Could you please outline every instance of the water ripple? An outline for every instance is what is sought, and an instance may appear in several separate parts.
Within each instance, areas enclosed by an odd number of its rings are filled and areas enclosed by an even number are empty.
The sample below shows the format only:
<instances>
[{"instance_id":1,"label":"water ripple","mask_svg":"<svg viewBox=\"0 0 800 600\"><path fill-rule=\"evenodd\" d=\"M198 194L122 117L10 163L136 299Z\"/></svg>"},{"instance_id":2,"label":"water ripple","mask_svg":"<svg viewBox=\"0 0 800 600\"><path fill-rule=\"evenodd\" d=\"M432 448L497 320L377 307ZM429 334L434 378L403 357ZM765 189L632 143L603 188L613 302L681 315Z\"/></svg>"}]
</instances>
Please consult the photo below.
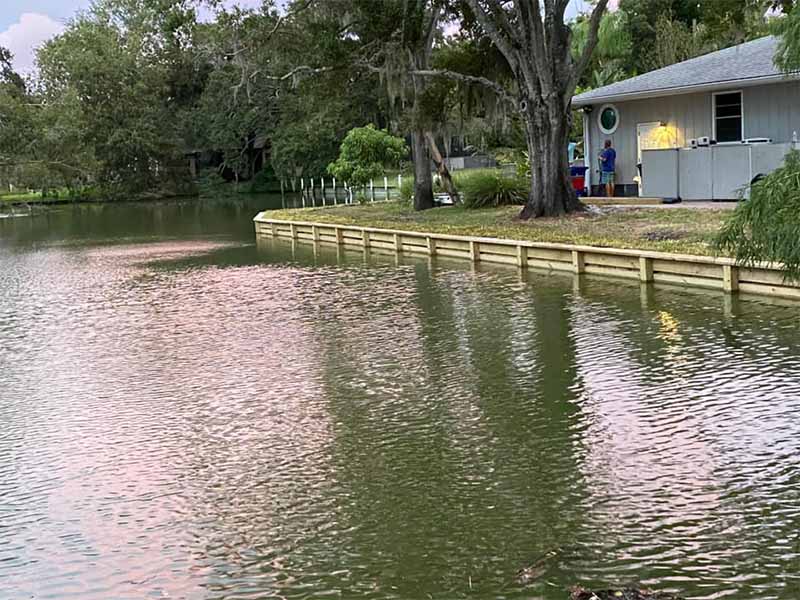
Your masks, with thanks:
<instances>
[{"instance_id":1,"label":"water ripple","mask_svg":"<svg viewBox=\"0 0 800 600\"><path fill-rule=\"evenodd\" d=\"M638 286L541 274L465 267L456 263L373 257L271 242L254 247L245 236L196 236L181 239L59 240L0 248L0 598L252 598L563 598L566 586L642 582L694 598L780 599L800 594L800 354L796 309L750 304L728 313L719 297L660 290L641 296ZM515 571L553 550L552 558L527 588L515 580Z\"/></svg>"}]
</instances>

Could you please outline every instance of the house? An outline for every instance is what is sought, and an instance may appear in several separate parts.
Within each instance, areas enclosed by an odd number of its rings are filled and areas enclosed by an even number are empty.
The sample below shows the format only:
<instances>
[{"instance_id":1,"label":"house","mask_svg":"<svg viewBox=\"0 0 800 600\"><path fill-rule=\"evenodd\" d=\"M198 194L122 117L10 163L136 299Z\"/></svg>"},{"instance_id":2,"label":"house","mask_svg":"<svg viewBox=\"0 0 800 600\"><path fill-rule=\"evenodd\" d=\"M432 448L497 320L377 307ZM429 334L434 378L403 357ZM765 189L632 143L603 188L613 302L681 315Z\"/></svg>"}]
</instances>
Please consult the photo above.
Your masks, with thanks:
<instances>
[{"instance_id":1,"label":"house","mask_svg":"<svg viewBox=\"0 0 800 600\"><path fill-rule=\"evenodd\" d=\"M617 194L695 200L736 200L740 191L756 177L777 168L791 147L798 147L797 138L800 127L800 77L781 73L772 62L779 39L769 36L689 60L574 96L572 106L583 110L585 148L590 189L599 183L597 157L606 139L611 139L617 153Z\"/></svg>"}]
</instances>

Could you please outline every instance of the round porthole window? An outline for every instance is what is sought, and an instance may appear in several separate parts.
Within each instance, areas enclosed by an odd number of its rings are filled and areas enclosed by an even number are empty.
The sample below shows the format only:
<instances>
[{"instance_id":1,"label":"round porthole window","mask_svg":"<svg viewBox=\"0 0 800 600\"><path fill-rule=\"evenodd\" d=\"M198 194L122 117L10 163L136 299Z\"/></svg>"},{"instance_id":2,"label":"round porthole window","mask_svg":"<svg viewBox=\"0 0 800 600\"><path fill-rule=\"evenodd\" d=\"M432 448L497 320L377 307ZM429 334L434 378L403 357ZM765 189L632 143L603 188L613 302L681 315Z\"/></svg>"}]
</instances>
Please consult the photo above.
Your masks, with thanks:
<instances>
[{"instance_id":1,"label":"round porthole window","mask_svg":"<svg viewBox=\"0 0 800 600\"><path fill-rule=\"evenodd\" d=\"M602 133L607 134L611 134L615 132L619 123L619 116L617 108L614 105L609 104L602 106L598 114L598 124Z\"/></svg>"}]
</instances>

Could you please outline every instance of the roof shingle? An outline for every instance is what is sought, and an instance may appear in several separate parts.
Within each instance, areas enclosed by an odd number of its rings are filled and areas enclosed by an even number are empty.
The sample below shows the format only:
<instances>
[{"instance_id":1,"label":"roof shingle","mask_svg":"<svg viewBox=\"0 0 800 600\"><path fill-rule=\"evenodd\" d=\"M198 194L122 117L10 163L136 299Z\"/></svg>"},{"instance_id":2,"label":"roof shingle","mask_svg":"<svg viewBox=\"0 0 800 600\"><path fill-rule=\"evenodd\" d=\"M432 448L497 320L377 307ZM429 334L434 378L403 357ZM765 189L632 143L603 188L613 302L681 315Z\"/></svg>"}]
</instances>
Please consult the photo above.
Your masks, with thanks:
<instances>
[{"instance_id":1,"label":"roof shingle","mask_svg":"<svg viewBox=\"0 0 800 600\"><path fill-rule=\"evenodd\" d=\"M652 97L669 94L687 88L737 82L762 78L776 78L782 75L779 69L774 65L773 57L777 48L778 39L772 35L749 42L711 53L580 94L573 98L573 105L582 106L610 100L618 100L627 96Z\"/></svg>"}]
</instances>

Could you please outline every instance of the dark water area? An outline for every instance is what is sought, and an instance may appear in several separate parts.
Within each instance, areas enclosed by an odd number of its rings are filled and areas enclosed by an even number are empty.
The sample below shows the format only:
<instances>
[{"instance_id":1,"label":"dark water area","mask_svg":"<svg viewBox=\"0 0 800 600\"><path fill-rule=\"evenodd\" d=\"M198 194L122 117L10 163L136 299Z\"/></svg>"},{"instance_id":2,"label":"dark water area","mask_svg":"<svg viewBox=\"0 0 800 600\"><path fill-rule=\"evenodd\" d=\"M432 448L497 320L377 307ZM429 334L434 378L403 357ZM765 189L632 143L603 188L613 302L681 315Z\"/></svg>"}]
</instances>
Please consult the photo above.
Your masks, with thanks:
<instances>
[{"instance_id":1,"label":"dark water area","mask_svg":"<svg viewBox=\"0 0 800 600\"><path fill-rule=\"evenodd\" d=\"M187 598L564 599L571 584L602 587L635 582L692 598L787 599L800 596L800 305L725 300L723 295L452 262L376 255L255 238L251 218L275 198L63 207L30 218L0 219L0 599L87 599ZM515 572L543 557L529 582L519 582Z\"/></svg>"}]
</instances>

